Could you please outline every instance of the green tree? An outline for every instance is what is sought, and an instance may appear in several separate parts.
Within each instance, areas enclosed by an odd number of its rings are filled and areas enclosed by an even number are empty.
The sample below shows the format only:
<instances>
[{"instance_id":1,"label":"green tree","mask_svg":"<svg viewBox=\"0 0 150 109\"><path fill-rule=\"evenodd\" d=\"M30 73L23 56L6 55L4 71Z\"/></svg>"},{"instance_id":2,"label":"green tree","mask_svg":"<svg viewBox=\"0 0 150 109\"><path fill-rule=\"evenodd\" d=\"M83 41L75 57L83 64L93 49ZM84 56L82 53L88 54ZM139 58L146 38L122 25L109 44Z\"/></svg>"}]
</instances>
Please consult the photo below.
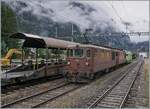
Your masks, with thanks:
<instances>
[{"instance_id":1,"label":"green tree","mask_svg":"<svg viewBox=\"0 0 150 109\"><path fill-rule=\"evenodd\" d=\"M8 37L12 34L12 33L17 32L17 27L16 16L15 14L10 7L9 7L4 3L2 1L1 8L1 43L2 41L1 46L1 53L3 57L9 49L12 48L18 48L19 46L19 41L16 39L12 39Z\"/></svg>"}]
</instances>

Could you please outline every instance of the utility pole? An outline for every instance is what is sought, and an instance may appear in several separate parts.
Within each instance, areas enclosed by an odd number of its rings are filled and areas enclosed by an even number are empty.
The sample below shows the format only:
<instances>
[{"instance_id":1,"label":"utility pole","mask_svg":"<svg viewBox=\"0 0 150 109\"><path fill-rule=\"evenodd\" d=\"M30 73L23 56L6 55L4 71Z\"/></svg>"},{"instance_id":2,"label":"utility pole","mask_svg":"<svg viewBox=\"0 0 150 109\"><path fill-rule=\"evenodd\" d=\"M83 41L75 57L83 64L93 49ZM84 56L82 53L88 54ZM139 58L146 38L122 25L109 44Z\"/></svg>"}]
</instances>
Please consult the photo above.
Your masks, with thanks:
<instances>
[{"instance_id":1,"label":"utility pole","mask_svg":"<svg viewBox=\"0 0 150 109\"><path fill-rule=\"evenodd\" d=\"M126 29L126 33L127 33L128 27L129 26L132 24L129 22L123 22L124 26L125 24Z\"/></svg>"},{"instance_id":2,"label":"utility pole","mask_svg":"<svg viewBox=\"0 0 150 109\"><path fill-rule=\"evenodd\" d=\"M55 38L58 38L58 29L56 25L55 30Z\"/></svg>"},{"instance_id":3,"label":"utility pole","mask_svg":"<svg viewBox=\"0 0 150 109\"><path fill-rule=\"evenodd\" d=\"M72 37L74 34L74 25L72 23Z\"/></svg>"},{"instance_id":4,"label":"utility pole","mask_svg":"<svg viewBox=\"0 0 150 109\"><path fill-rule=\"evenodd\" d=\"M72 25L71 29L72 28L71 30L72 36L71 40L73 43L74 39L73 41L74 31L74 25L72 23L71 27Z\"/></svg>"}]
</instances>

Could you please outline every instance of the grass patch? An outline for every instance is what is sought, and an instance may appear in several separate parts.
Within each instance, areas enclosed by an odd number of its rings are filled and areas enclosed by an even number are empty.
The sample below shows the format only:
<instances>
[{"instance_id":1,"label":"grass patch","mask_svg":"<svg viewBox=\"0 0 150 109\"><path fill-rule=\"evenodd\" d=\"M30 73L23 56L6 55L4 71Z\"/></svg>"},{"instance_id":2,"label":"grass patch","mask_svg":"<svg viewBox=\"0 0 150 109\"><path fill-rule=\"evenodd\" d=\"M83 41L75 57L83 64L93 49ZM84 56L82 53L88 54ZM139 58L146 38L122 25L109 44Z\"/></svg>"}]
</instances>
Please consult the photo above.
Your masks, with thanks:
<instances>
[{"instance_id":1,"label":"grass patch","mask_svg":"<svg viewBox=\"0 0 150 109\"><path fill-rule=\"evenodd\" d=\"M147 97L146 102L146 106L149 107L149 63L148 59L145 59L144 69L144 73L145 85L146 91L145 89L146 95L146 99Z\"/></svg>"}]
</instances>

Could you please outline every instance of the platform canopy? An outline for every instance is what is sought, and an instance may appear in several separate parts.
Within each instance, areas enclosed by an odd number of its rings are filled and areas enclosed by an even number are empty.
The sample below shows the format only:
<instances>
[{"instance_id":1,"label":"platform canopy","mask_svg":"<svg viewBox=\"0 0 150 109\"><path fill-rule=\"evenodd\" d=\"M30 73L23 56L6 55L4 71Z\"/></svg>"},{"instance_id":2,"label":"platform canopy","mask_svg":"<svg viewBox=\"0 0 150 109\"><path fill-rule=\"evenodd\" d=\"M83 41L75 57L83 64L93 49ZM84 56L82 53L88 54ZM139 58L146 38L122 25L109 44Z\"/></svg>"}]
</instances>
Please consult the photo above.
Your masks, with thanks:
<instances>
[{"instance_id":1,"label":"platform canopy","mask_svg":"<svg viewBox=\"0 0 150 109\"><path fill-rule=\"evenodd\" d=\"M78 43L62 40L53 38L35 35L31 34L23 33L15 33L10 36L10 38L24 39L22 40L24 40L23 45L23 47L39 48L56 48L65 49L74 47L80 45L80 43Z\"/></svg>"},{"instance_id":2,"label":"platform canopy","mask_svg":"<svg viewBox=\"0 0 150 109\"><path fill-rule=\"evenodd\" d=\"M62 40L54 38L41 36L31 34L23 33L15 33L11 35L10 38L24 39L22 40L24 40L23 45L23 47L39 48L48 48L52 49L55 48L66 49L79 47L86 48L94 48L106 50L119 52L120 50L121 52L123 51L115 48L107 47L99 46L88 44L82 44L74 42Z\"/></svg>"}]
</instances>

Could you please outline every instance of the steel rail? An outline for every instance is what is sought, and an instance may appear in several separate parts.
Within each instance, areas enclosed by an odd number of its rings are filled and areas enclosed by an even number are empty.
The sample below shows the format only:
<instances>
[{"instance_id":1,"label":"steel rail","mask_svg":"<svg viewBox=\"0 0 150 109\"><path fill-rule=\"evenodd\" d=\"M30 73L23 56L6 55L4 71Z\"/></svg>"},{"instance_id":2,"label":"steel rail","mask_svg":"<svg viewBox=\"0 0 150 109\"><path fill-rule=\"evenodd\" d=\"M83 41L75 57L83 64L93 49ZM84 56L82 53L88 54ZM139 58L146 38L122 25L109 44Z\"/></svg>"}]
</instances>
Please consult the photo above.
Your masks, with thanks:
<instances>
[{"instance_id":1,"label":"steel rail","mask_svg":"<svg viewBox=\"0 0 150 109\"><path fill-rule=\"evenodd\" d=\"M55 96L47 100L41 102L31 107L32 108L36 108L43 104L44 104L55 99L57 99L57 98L67 94L70 92L74 91L80 88L81 87L83 86L78 86L78 87L71 89L70 90Z\"/></svg>"},{"instance_id":2,"label":"steel rail","mask_svg":"<svg viewBox=\"0 0 150 109\"><path fill-rule=\"evenodd\" d=\"M117 84L119 84L120 81L125 77L126 77L126 76L129 72L130 71L134 68L131 67L135 66L134 67L138 64L137 63L129 67L130 69L129 68L126 72L125 70L126 73L122 76L119 78L121 79L119 79L108 89L104 92L104 94L99 97L98 98L98 99L93 102L88 108L89 109L97 105L97 103L103 99Z\"/></svg>"},{"instance_id":3,"label":"steel rail","mask_svg":"<svg viewBox=\"0 0 150 109\"><path fill-rule=\"evenodd\" d=\"M136 74L136 75L133 80L129 87L128 91L127 92L120 105L119 108L122 108L124 104L125 103L130 91L131 91L131 89L138 75L141 68L143 64L143 62L142 62Z\"/></svg>"},{"instance_id":4,"label":"steel rail","mask_svg":"<svg viewBox=\"0 0 150 109\"><path fill-rule=\"evenodd\" d=\"M65 83L67 84L60 85L56 87L48 89L49 90L45 90L38 93L36 93L32 95L25 97L22 98L14 101L7 104L2 105L1 108L9 107L10 106L14 104L22 101L36 96L43 94L47 92L55 90L64 86L66 86L72 83Z\"/></svg>"}]
</instances>

